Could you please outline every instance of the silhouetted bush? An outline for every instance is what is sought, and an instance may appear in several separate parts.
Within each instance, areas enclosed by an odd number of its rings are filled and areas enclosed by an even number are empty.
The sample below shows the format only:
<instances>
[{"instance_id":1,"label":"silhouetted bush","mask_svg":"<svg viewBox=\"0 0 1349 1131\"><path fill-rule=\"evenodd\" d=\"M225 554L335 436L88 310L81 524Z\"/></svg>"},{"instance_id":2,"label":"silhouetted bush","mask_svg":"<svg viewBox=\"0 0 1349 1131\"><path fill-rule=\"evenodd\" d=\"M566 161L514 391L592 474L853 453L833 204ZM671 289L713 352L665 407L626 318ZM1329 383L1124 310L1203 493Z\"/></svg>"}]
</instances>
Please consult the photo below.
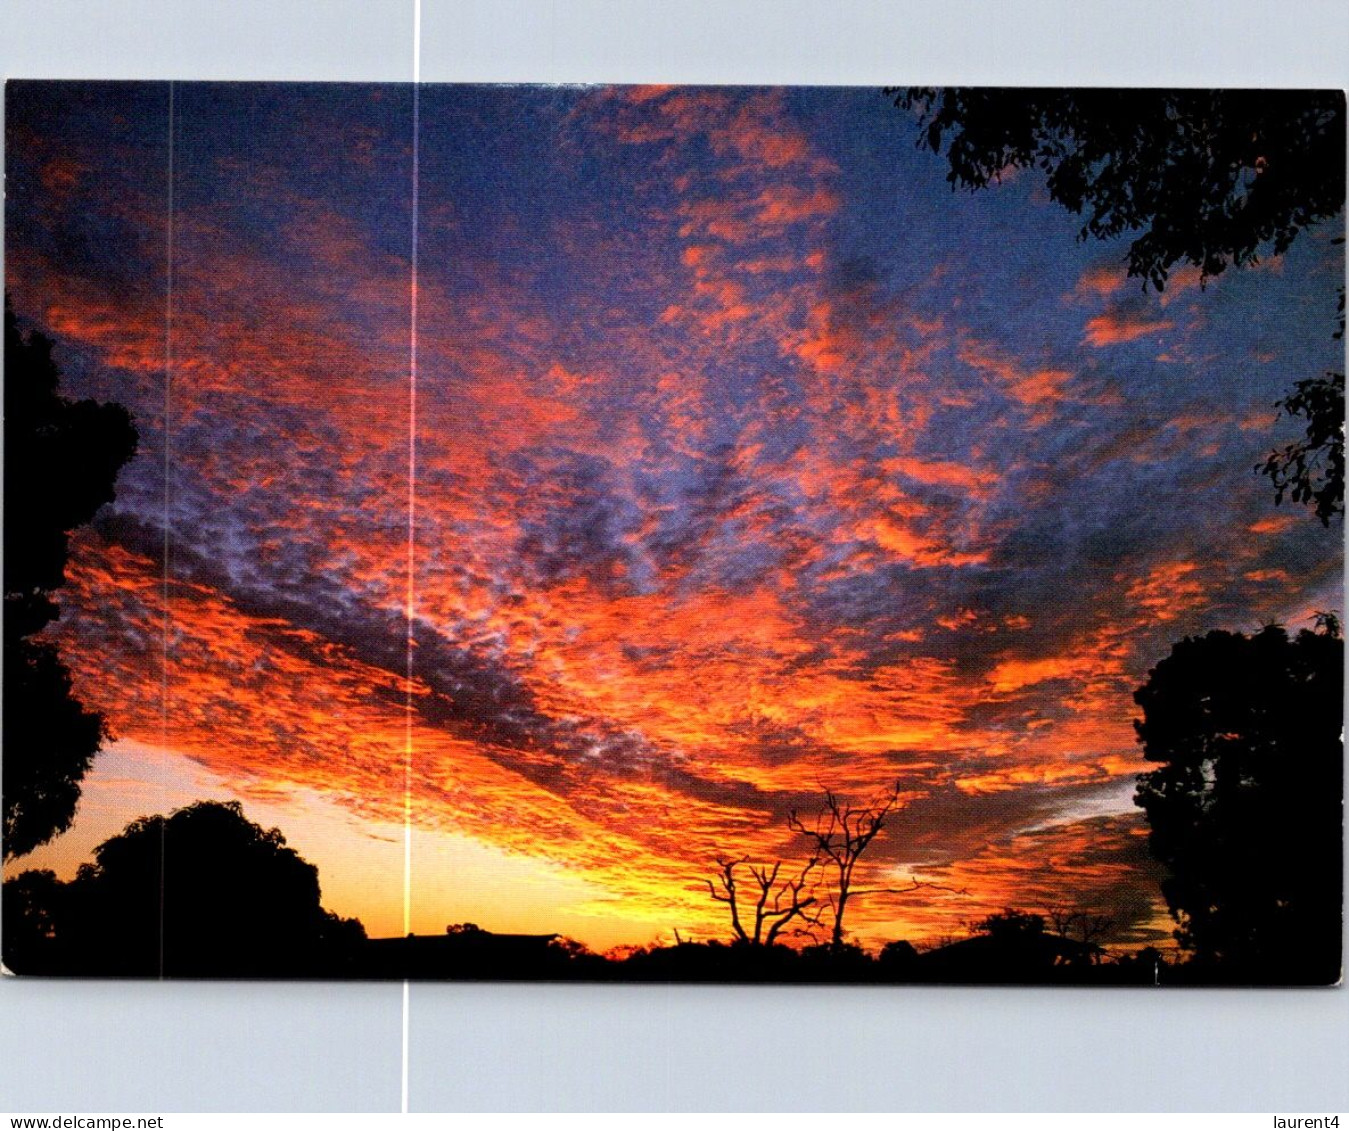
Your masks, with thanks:
<instances>
[{"instance_id":1,"label":"silhouetted bush","mask_svg":"<svg viewBox=\"0 0 1349 1131\"><path fill-rule=\"evenodd\" d=\"M246 819L239 804L202 801L165 816L143 817L95 848L95 863L82 865L74 881L61 885L52 873L28 872L5 883L5 961L15 972L123 976L234 977L314 976L352 972L356 951L366 934L358 920L342 918L321 908L317 870L287 846L279 831L260 828Z\"/></svg>"}]
</instances>

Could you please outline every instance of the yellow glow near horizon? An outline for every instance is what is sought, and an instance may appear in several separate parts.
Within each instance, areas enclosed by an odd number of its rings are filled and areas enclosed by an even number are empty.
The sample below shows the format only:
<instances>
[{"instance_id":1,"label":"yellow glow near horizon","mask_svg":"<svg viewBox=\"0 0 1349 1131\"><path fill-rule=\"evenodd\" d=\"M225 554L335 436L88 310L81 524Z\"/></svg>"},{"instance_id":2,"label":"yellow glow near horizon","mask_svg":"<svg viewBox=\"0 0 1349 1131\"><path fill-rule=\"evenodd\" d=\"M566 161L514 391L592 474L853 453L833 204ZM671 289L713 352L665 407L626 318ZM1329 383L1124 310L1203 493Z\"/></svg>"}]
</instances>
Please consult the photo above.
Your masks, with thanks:
<instances>
[{"instance_id":1,"label":"yellow glow near horizon","mask_svg":"<svg viewBox=\"0 0 1349 1131\"><path fill-rule=\"evenodd\" d=\"M81 863L92 860L94 848L139 817L168 812L200 800L241 801L246 818L264 827L280 827L288 845L318 868L324 906L340 915L359 918L372 938L398 935L402 928L403 828L394 822L364 819L314 790L239 789L178 753L131 741L120 741L101 753L84 781L80 807L71 829L27 856L5 863L6 878L31 869L51 869L62 879L72 879ZM617 905L617 896L547 861L510 854L467 837L413 825L411 930L417 934L440 934L452 923L474 922L485 929L505 933L559 933L575 937L597 950L667 934L663 924Z\"/></svg>"}]
</instances>

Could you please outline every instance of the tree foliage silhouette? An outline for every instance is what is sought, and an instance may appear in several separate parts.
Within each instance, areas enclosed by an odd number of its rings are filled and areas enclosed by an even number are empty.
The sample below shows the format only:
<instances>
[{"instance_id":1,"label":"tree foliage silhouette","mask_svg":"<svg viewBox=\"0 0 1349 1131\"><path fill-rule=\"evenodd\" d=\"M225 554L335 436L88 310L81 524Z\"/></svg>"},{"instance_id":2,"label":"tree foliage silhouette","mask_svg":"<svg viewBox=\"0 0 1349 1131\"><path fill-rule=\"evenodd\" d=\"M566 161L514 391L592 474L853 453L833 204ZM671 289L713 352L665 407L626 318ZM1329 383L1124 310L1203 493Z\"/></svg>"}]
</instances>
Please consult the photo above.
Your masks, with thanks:
<instances>
[{"instance_id":1,"label":"tree foliage silhouette","mask_svg":"<svg viewBox=\"0 0 1349 1131\"><path fill-rule=\"evenodd\" d=\"M1281 254L1305 227L1338 214L1345 201L1344 94L1336 91L917 88L886 88L898 106L918 113L921 146L947 156L952 186L979 189L1014 169L1033 168L1044 172L1051 198L1084 218L1080 237L1110 238L1137 232L1127 252L1128 272L1162 291L1172 268L1183 261L1199 268L1205 279L1222 273L1227 267L1255 263L1266 245Z\"/></svg>"},{"instance_id":2,"label":"tree foliage silhouette","mask_svg":"<svg viewBox=\"0 0 1349 1131\"><path fill-rule=\"evenodd\" d=\"M69 531L90 520L101 506L113 500L116 473L135 453L138 437L127 411L120 406L65 399L59 392L59 372L51 357L51 342L40 334L23 335L11 310L5 312L4 725L3 762L4 856L22 856L69 826L79 799L81 781L107 733L101 716L84 708L72 695L69 674L52 644L32 637L60 614L52 593L64 583Z\"/></svg>"},{"instance_id":3,"label":"tree foliage silhouette","mask_svg":"<svg viewBox=\"0 0 1349 1131\"><path fill-rule=\"evenodd\" d=\"M61 883L52 870L29 870L0 883L0 920L3 924L3 956L6 967L13 972L40 974L58 972L60 962L56 951L60 926L66 919L67 885Z\"/></svg>"},{"instance_id":4,"label":"tree foliage silhouette","mask_svg":"<svg viewBox=\"0 0 1349 1131\"><path fill-rule=\"evenodd\" d=\"M915 87L885 89L896 104L919 117L919 145L947 157L951 186L978 190L1021 168L1043 172L1051 198L1084 219L1079 238L1134 235L1127 253L1128 273L1161 292L1177 263L1197 266L1204 281L1229 267L1254 264L1267 246L1282 254L1304 228L1341 213L1345 199L1345 96L1341 91L1175 90L1080 90ZM1311 505L1324 524L1343 509L1343 371L1302 381L1278 405L1289 415L1307 418L1304 439L1270 454L1258 468L1272 478L1278 502L1285 496ZM1344 298L1340 290L1341 332Z\"/></svg>"},{"instance_id":5,"label":"tree foliage silhouette","mask_svg":"<svg viewBox=\"0 0 1349 1131\"><path fill-rule=\"evenodd\" d=\"M1151 823L1149 849L1169 872L1161 887L1178 927L1175 938L1200 963L1221 965L1249 979L1329 983L1340 976L1343 753L1341 749L1343 645L1333 621L1319 632L1304 630L1291 639L1281 627L1270 627L1253 636L1217 631L1177 643L1134 696L1144 715L1135 725L1147 759L1161 766L1139 777L1136 799Z\"/></svg>"},{"instance_id":6,"label":"tree foliage silhouette","mask_svg":"<svg viewBox=\"0 0 1349 1131\"><path fill-rule=\"evenodd\" d=\"M974 931L1001 940L1010 940L1042 936L1046 929L1046 920L1042 915L1013 908L1008 908L1001 912L990 915L972 925Z\"/></svg>"},{"instance_id":7,"label":"tree foliage silhouette","mask_svg":"<svg viewBox=\"0 0 1349 1131\"><path fill-rule=\"evenodd\" d=\"M1270 477L1276 492L1275 503L1281 503L1286 493L1295 502L1311 505L1323 525L1329 525L1332 517L1344 512L1344 468L1345 376L1343 372L1327 371L1323 376L1299 381L1291 394L1276 404L1290 418L1303 417L1306 422L1303 438L1271 453L1255 468ZM1345 324L1345 292L1341 286L1339 297L1339 321L1334 340L1343 340Z\"/></svg>"},{"instance_id":8,"label":"tree foliage silhouette","mask_svg":"<svg viewBox=\"0 0 1349 1131\"><path fill-rule=\"evenodd\" d=\"M237 977L314 974L327 946L365 937L358 922L337 917L321 908L318 870L291 849L278 829L266 830L246 819L239 803L201 801L172 813L141 818L94 849L95 863L82 865L71 886L69 935L80 956L80 972L118 975L235 976Z\"/></svg>"},{"instance_id":9,"label":"tree foliage silhouette","mask_svg":"<svg viewBox=\"0 0 1349 1131\"><path fill-rule=\"evenodd\" d=\"M360 920L343 918L321 908L317 870L287 846L279 830L265 830L246 819L239 804L202 801L165 816L142 817L94 849L94 862L83 865L74 880L62 884L51 871L28 871L4 882L4 960L15 972L115 976L309 976L348 971L366 934Z\"/></svg>"}]
</instances>

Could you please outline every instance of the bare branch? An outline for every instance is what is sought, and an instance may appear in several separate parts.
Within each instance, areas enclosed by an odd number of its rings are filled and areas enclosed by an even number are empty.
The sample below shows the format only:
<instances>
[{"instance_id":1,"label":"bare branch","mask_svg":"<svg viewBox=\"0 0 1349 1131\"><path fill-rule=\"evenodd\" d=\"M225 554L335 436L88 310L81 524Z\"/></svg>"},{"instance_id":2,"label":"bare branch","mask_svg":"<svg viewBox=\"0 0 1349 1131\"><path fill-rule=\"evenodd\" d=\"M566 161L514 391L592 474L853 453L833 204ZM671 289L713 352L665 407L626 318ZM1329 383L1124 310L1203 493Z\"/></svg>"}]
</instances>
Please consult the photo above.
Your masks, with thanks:
<instances>
[{"instance_id":1,"label":"bare branch","mask_svg":"<svg viewBox=\"0 0 1349 1131\"><path fill-rule=\"evenodd\" d=\"M877 888L851 891L851 897L878 894L905 894L922 889L930 889L946 891L954 894L965 895L970 894L968 888L959 888L930 881L913 880L908 888Z\"/></svg>"},{"instance_id":2,"label":"bare branch","mask_svg":"<svg viewBox=\"0 0 1349 1131\"><path fill-rule=\"evenodd\" d=\"M797 809L790 809L786 819L788 828L806 841L810 852L799 874L784 879L781 859L771 864L750 863L744 856L734 861L717 860L721 870L716 882L706 881L714 900L729 904L737 939L751 944L772 946L783 932L815 937L812 928L829 923L831 946L839 950L843 947L845 911L850 898L883 893L903 894L926 888L967 895L967 890L911 877L909 887L855 889L854 876L860 857L881 832L901 799L899 782L860 806L821 784L825 806L810 818ZM755 888L753 896L740 889L735 869L746 865ZM753 934L743 924L740 911L753 903Z\"/></svg>"},{"instance_id":3,"label":"bare branch","mask_svg":"<svg viewBox=\"0 0 1349 1131\"><path fill-rule=\"evenodd\" d=\"M788 828L807 839L815 858L829 862L833 874L831 903L833 912L832 944L836 949L842 946L844 934L843 925L847 901L855 892L852 886L854 872L859 858L880 832L899 799L900 787L897 781L893 788L860 807L855 806L829 788L824 788L824 809L817 813L813 824L807 823L796 809L788 813Z\"/></svg>"},{"instance_id":4,"label":"bare branch","mask_svg":"<svg viewBox=\"0 0 1349 1131\"><path fill-rule=\"evenodd\" d=\"M810 858L796 877L791 879L779 879L783 862L779 860L770 865L750 863L746 856L735 860L717 859L720 871L715 881L704 880L713 899L728 904L731 910L732 926L738 941L758 946L772 945L786 924L797 918L809 919L808 908L816 902L814 896L806 894L811 874L817 863L814 857ZM753 932L747 930L741 916L741 887L735 871L742 866L747 868L758 894L753 899Z\"/></svg>"}]
</instances>

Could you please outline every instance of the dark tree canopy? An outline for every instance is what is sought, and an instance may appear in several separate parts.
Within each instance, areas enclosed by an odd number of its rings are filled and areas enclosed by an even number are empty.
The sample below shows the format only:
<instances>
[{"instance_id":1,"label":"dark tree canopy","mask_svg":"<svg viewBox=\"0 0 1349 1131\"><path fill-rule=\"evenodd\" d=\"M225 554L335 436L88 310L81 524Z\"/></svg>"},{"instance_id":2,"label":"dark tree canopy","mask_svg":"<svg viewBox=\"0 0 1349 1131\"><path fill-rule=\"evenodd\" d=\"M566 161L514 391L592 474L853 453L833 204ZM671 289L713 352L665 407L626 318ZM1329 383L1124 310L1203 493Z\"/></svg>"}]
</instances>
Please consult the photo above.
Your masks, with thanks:
<instances>
[{"instance_id":1,"label":"dark tree canopy","mask_svg":"<svg viewBox=\"0 0 1349 1131\"><path fill-rule=\"evenodd\" d=\"M103 976L308 976L337 973L366 936L359 920L343 919L321 907L317 869L291 849L278 829L266 830L246 819L239 804L201 801L165 816L142 817L94 849L94 862L82 865L75 879L63 884L50 872L29 871L4 882L4 959L17 973L62 973Z\"/></svg>"},{"instance_id":2,"label":"dark tree canopy","mask_svg":"<svg viewBox=\"0 0 1349 1131\"><path fill-rule=\"evenodd\" d=\"M238 802L198 802L169 815L141 818L94 850L95 863L83 865L73 883L71 933L85 948L84 971L123 975L159 975L169 976L247 976L309 973L326 938L350 929L321 907L318 870L291 849L278 829L266 830L246 819Z\"/></svg>"},{"instance_id":3,"label":"dark tree canopy","mask_svg":"<svg viewBox=\"0 0 1349 1131\"><path fill-rule=\"evenodd\" d=\"M1268 249L1281 254L1304 228L1342 213L1345 197L1345 95L1342 91L1174 90L1079 90L920 87L886 89L897 105L918 114L919 145L947 156L951 186L978 190L1020 168L1043 172L1051 198L1083 218L1080 238L1133 236L1127 253L1128 273L1161 291L1176 264L1197 266L1202 280L1256 261ZM1288 416L1306 418L1305 438L1270 454L1257 468L1272 479L1278 503L1286 496L1311 506L1324 524L1343 511L1344 375L1342 371L1300 381L1279 406Z\"/></svg>"},{"instance_id":4,"label":"dark tree canopy","mask_svg":"<svg viewBox=\"0 0 1349 1131\"><path fill-rule=\"evenodd\" d=\"M6 639L3 688L4 729L3 770L5 856L21 856L70 826L80 795L80 783L107 734L102 716L83 707L72 695L70 675L51 643Z\"/></svg>"},{"instance_id":5,"label":"dark tree canopy","mask_svg":"<svg viewBox=\"0 0 1349 1131\"><path fill-rule=\"evenodd\" d=\"M54 973L53 951L61 922L65 919L66 888L51 870L31 870L4 881L0 886L0 920L3 924L4 964L13 972Z\"/></svg>"},{"instance_id":6,"label":"dark tree canopy","mask_svg":"<svg viewBox=\"0 0 1349 1131\"><path fill-rule=\"evenodd\" d=\"M973 924L974 931L999 939L1014 939L1045 934L1047 924L1044 917L1038 914L1013 908L1008 908Z\"/></svg>"},{"instance_id":7,"label":"dark tree canopy","mask_svg":"<svg viewBox=\"0 0 1349 1131\"><path fill-rule=\"evenodd\" d=\"M31 638L60 614L52 593L64 583L69 531L90 520L101 506L111 501L117 472L137 450L137 432L122 406L70 401L59 394L59 373L51 357L51 342L39 334L22 335L12 312L5 310L4 687L3 784L5 857L22 856L69 826L79 798L81 781L106 734L102 717L85 709L72 695L69 674L52 645Z\"/></svg>"},{"instance_id":8,"label":"dark tree canopy","mask_svg":"<svg viewBox=\"0 0 1349 1131\"><path fill-rule=\"evenodd\" d=\"M1151 823L1150 851L1168 870L1161 889L1179 926L1175 937L1201 963L1222 965L1254 981L1332 982L1339 978L1341 950L1343 754L1340 739L1342 721L1343 645L1331 621L1323 632L1301 631L1291 639L1281 627L1270 627L1253 636L1218 631L1179 642L1134 695L1144 718L1135 724L1147 759L1160 767L1139 777L1136 799Z\"/></svg>"},{"instance_id":9,"label":"dark tree canopy","mask_svg":"<svg viewBox=\"0 0 1349 1131\"><path fill-rule=\"evenodd\" d=\"M1161 290L1176 263L1192 263L1208 278L1228 267L1253 263L1267 246L1282 253L1304 227L1340 213L1345 199L1345 96L1340 91L1020 89L950 87L889 89L897 105L919 113L920 144L938 153L945 149L952 186L980 189L1012 169L1033 168L1044 172L1052 199L1085 218L1080 235L1107 238L1136 233L1128 252L1129 273Z\"/></svg>"}]
</instances>

